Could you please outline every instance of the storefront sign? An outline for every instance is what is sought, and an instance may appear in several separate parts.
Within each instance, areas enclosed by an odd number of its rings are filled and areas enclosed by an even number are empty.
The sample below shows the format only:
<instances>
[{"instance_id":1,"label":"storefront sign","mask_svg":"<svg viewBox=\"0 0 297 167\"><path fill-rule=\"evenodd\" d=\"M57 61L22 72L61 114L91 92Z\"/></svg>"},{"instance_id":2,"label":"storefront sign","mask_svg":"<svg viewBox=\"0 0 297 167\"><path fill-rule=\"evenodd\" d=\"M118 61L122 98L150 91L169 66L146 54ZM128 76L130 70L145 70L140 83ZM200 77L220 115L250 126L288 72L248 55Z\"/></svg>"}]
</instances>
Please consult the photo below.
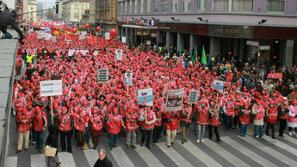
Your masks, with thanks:
<instances>
[{"instance_id":1,"label":"storefront sign","mask_svg":"<svg viewBox=\"0 0 297 167\"><path fill-rule=\"evenodd\" d=\"M246 45L253 46L257 46L258 47L259 46L259 42L253 41L246 41Z\"/></svg>"},{"instance_id":2,"label":"storefront sign","mask_svg":"<svg viewBox=\"0 0 297 167\"><path fill-rule=\"evenodd\" d=\"M262 45L264 46L260 46L260 50L270 50L270 46L268 45Z\"/></svg>"},{"instance_id":3,"label":"storefront sign","mask_svg":"<svg viewBox=\"0 0 297 167\"><path fill-rule=\"evenodd\" d=\"M211 36L217 37L232 38L253 38L254 36L254 29L253 27L235 26L226 26L220 25L222 26L216 25L209 25L208 30L208 35Z\"/></svg>"}]
</instances>

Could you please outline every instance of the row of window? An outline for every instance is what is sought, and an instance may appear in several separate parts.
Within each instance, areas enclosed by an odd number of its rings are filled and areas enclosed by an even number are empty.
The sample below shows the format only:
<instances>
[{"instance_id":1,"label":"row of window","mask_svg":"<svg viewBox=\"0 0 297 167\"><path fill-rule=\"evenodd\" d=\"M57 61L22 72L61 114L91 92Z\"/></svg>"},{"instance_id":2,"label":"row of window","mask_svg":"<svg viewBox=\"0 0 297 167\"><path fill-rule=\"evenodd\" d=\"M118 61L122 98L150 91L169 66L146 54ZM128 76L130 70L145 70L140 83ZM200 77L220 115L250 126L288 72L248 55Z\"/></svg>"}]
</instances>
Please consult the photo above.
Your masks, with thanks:
<instances>
[{"instance_id":1,"label":"row of window","mask_svg":"<svg viewBox=\"0 0 297 167\"><path fill-rule=\"evenodd\" d=\"M180 2L179 0L127 0L118 2L118 12L123 15L124 14L150 13L178 13L180 10L184 13L195 12L195 11L202 12L206 10L211 3L213 8L211 8L213 12L251 12L255 11L254 6L257 0L194 0L196 1L188 0L184 0ZM286 6L286 0L266 0L266 12L277 12L284 13ZM208 2L212 1L212 3Z\"/></svg>"}]
</instances>

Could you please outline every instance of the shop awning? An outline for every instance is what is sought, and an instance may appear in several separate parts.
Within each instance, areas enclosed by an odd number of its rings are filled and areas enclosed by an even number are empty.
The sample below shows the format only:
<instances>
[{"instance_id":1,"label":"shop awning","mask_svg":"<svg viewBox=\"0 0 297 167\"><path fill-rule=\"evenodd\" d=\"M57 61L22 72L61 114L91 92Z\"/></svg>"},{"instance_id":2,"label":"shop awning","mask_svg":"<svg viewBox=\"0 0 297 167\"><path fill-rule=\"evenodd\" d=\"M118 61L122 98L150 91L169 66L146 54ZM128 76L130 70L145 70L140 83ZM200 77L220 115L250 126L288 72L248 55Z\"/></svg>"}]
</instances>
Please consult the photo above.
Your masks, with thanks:
<instances>
[{"instance_id":1,"label":"shop awning","mask_svg":"<svg viewBox=\"0 0 297 167\"><path fill-rule=\"evenodd\" d=\"M141 29L155 29L153 30L159 29L157 27L153 27L143 26L135 25L123 24L122 27L130 28Z\"/></svg>"}]
</instances>

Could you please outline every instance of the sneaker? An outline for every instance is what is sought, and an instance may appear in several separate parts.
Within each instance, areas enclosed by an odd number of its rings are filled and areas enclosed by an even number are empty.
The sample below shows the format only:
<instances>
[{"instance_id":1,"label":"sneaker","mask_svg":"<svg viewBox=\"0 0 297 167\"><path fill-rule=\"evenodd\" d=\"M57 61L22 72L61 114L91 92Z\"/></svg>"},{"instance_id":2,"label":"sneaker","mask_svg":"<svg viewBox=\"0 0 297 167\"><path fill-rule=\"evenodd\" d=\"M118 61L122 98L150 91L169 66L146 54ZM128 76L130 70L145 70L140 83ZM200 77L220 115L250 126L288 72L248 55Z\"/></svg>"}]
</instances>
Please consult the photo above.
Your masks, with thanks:
<instances>
[{"instance_id":1,"label":"sneaker","mask_svg":"<svg viewBox=\"0 0 297 167\"><path fill-rule=\"evenodd\" d=\"M200 143L200 141L201 140L197 139L197 143Z\"/></svg>"},{"instance_id":2,"label":"sneaker","mask_svg":"<svg viewBox=\"0 0 297 167\"><path fill-rule=\"evenodd\" d=\"M292 132L289 132L289 136L292 136L293 135Z\"/></svg>"},{"instance_id":3,"label":"sneaker","mask_svg":"<svg viewBox=\"0 0 297 167\"><path fill-rule=\"evenodd\" d=\"M201 139L201 142L204 142L204 139Z\"/></svg>"},{"instance_id":4,"label":"sneaker","mask_svg":"<svg viewBox=\"0 0 297 167\"><path fill-rule=\"evenodd\" d=\"M258 134L256 137L257 138L259 138Z\"/></svg>"},{"instance_id":5,"label":"sneaker","mask_svg":"<svg viewBox=\"0 0 297 167\"><path fill-rule=\"evenodd\" d=\"M136 149L136 146L134 145L130 146L134 149Z\"/></svg>"},{"instance_id":6,"label":"sneaker","mask_svg":"<svg viewBox=\"0 0 297 167\"><path fill-rule=\"evenodd\" d=\"M166 146L169 148L172 146L168 145Z\"/></svg>"}]
</instances>

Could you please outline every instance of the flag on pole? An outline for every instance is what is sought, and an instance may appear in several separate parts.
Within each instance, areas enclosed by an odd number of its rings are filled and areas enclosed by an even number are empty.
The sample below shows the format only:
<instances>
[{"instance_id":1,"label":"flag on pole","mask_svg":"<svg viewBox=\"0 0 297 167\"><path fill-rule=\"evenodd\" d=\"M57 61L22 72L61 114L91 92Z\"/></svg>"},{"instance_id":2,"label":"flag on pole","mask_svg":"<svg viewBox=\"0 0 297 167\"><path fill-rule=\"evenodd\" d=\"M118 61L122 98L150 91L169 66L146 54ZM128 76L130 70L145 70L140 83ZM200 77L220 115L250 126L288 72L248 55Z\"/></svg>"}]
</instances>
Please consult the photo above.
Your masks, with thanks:
<instances>
[{"instance_id":1,"label":"flag on pole","mask_svg":"<svg viewBox=\"0 0 297 167\"><path fill-rule=\"evenodd\" d=\"M202 54L201 63L204 65L208 64L207 63L207 59L205 50L204 45L202 49Z\"/></svg>"},{"instance_id":2,"label":"flag on pole","mask_svg":"<svg viewBox=\"0 0 297 167\"><path fill-rule=\"evenodd\" d=\"M180 57L177 67L177 71L181 73L183 72L183 59L184 58Z\"/></svg>"},{"instance_id":3,"label":"flag on pole","mask_svg":"<svg viewBox=\"0 0 297 167\"><path fill-rule=\"evenodd\" d=\"M196 47L192 56L192 63L194 64L197 60L198 52L197 54L197 49Z\"/></svg>"}]
</instances>

